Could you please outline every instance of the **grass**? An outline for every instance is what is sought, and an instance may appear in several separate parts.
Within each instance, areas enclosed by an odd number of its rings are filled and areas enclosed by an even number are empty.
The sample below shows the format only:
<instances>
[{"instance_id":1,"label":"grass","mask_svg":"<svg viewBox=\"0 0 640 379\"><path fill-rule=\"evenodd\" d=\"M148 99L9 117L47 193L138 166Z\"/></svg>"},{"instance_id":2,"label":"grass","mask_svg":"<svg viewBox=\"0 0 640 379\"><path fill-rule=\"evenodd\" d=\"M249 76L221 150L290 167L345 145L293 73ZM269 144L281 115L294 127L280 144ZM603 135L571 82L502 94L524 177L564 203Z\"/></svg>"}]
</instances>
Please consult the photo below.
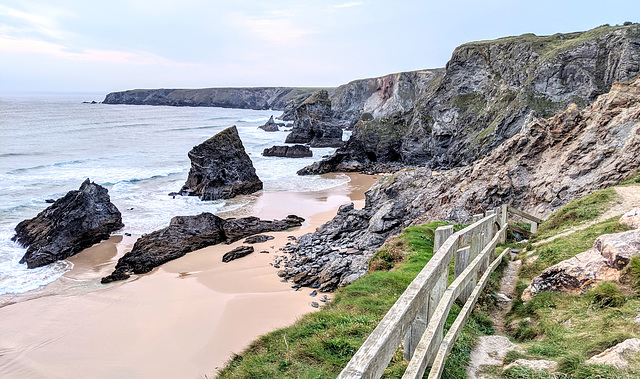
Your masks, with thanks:
<instances>
[{"instance_id":1,"label":"grass","mask_svg":"<svg viewBox=\"0 0 640 379\"><path fill-rule=\"evenodd\" d=\"M408 227L390 246L385 245L377 255L380 261L390 263L389 271L383 270L373 271L351 284L336 291L334 300L320 311L305 315L293 325L267 334L254 341L246 350L235 356L219 374L219 378L334 378L342 369L412 280L432 257L434 231L439 226L448 224L443 222L434 222L423 225ZM443 378L464 378L469 356L478 335L493 333L491 319L481 310L476 310L471 315L447 360ZM398 349L383 377L400 377L407 364L402 358L402 350ZM458 304L454 304L445 324L445 330L450 327L461 308ZM387 260L386 255L391 256L390 250L396 251L403 250L403 261ZM493 288L497 287L500 275L495 273L491 279ZM493 296L485 293L484 304L490 304ZM453 230L459 230L464 226L456 225Z\"/></svg>"},{"instance_id":2,"label":"grass","mask_svg":"<svg viewBox=\"0 0 640 379\"><path fill-rule=\"evenodd\" d=\"M559 233L565 229L590 221L594 220L606 212L618 196L613 188L608 188L593 193L580 199L574 200L570 202L564 207L554 213L543 223L539 227L536 239L544 239Z\"/></svg>"}]
</instances>

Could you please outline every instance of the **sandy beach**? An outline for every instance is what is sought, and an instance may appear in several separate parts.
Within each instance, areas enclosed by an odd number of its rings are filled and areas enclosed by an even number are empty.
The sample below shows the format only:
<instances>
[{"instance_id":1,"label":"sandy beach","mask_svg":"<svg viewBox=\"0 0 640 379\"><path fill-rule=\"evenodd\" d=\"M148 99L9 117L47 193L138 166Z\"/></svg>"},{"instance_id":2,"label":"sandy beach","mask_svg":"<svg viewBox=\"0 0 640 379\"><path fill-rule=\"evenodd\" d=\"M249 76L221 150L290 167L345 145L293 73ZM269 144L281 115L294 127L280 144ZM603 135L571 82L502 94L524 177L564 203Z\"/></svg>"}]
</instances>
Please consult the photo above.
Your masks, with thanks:
<instances>
[{"instance_id":1,"label":"sandy beach","mask_svg":"<svg viewBox=\"0 0 640 379\"><path fill-rule=\"evenodd\" d=\"M315 310L308 303L318 300L309 296L311 289L293 290L290 283L282 282L270 264L279 248L288 242L288 236L298 236L310 232L334 216L339 205L354 201L358 207L363 205L364 193L378 177L350 174L351 182L325 191L299 193L285 192L268 192L248 196L250 205L237 211L219 215L223 217L238 217L251 214L266 219L281 218L289 214L296 214L308 219L300 229L270 234L276 239L254 245L256 253L229 263L221 263L222 254L243 243L213 246L192 253L164 265L149 273L124 282L102 285L98 280L111 271L120 256L131 249L136 237L117 236L94 246L69 259L75 267L59 280L42 289L18 296L0 296L0 378L188 378L211 377L234 352L239 352L256 337L276 328L290 324L302 315Z\"/></svg>"}]
</instances>

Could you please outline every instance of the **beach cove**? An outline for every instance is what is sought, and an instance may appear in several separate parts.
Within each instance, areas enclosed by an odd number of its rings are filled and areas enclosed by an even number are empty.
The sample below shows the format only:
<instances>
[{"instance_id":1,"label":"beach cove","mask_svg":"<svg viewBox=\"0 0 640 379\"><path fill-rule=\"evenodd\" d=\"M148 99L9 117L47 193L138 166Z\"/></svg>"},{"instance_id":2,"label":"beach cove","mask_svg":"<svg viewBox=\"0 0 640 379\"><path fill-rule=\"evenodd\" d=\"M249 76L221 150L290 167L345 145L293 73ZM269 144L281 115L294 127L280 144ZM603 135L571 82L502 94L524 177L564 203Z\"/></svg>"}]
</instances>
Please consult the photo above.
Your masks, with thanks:
<instances>
[{"instance_id":1,"label":"beach cove","mask_svg":"<svg viewBox=\"0 0 640 379\"><path fill-rule=\"evenodd\" d=\"M279 218L295 212L307 220L298 230L270 233L276 239L255 245L256 253L229 263L221 263L222 254L243 243L217 245L196 251L128 281L103 286L98 282L101 276L112 269L119 257L132 247L135 237L115 236L68 259L75 267L65 275L57 286L67 286L65 291L44 289L13 297L0 308L1 351L0 376L6 378L154 377L200 377L211 375L231 357L259 335L294 322L301 315L316 310L308 304L323 296L310 297L311 289L307 288L295 291L290 283L282 282L270 264L279 247L286 245L289 236L301 236L332 218L340 205L354 201L357 207L363 206L364 193L379 176L351 174L349 183L331 189L313 192L264 192L247 196L248 205L235 212L219 215L223 217L243 216L251 213L265 219ZM68 285L81 280L82 286Z\"/></svg>"}]
</instances>

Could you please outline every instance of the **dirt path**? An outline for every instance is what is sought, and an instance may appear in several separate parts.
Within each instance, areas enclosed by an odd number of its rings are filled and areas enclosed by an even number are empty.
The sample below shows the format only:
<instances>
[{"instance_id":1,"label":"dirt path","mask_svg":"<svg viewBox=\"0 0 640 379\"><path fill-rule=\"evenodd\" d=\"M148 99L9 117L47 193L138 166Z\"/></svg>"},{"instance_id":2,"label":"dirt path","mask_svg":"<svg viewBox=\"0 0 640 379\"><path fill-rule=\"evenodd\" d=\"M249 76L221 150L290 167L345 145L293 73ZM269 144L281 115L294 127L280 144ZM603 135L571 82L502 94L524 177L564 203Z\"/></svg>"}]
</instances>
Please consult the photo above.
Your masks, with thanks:
<instances>
[{"instance_id":1,"label":"dirt path","mask_svg":"<svg viewBox=\"0 0 640 379\"><path fill-rule=\"evenodd\" d=\"M494 333L497 335L506 335L505 324L507 314L511 307L511 303L515 296L515 289L518 278L518 272L522 264L522 260L513 261L512 259L508 264L504 271L504 273L500 283L500 287L498 295L499 304L495 311L491 315L494 322Z\"/></svg>"},{"instance_id":2,"label":"dirt path","mask_svg":"<svg viewBox=\"0 0 640 379\"><path fill-rule=\"evenodd\" d=\"M566 236L576 231L582 230L601 222L616 216L621 215L632 209L640 206L640 185L629 185L631 186L619 187L614 187L618 197L607 211L596 219L586 223L571 228L561 233L543 240L538 241L533 244L535 246L555 240L557 238Z\"/></svg>"}]
</instances>

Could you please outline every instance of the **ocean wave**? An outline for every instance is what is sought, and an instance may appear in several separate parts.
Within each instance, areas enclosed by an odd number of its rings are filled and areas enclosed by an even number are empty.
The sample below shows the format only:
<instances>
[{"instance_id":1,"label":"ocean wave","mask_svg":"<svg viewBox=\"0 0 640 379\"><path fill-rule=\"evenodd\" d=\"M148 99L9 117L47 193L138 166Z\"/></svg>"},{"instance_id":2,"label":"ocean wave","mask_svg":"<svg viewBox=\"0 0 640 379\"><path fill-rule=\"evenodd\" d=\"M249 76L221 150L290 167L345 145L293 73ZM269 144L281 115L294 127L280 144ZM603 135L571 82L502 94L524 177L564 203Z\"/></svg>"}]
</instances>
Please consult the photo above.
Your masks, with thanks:
<instances>
[{"instance_id":1,"label":"ocean wave","mask_svg":"<svg viewBox=\"0 0 640 379\"><path fill-rule=\"evenodd\" d=\"M260 118L245 118L237 120L236 122L248 123L259 122L266 122L271 118L269 117L262 117Z\"/></svg>"}]
</instances>

